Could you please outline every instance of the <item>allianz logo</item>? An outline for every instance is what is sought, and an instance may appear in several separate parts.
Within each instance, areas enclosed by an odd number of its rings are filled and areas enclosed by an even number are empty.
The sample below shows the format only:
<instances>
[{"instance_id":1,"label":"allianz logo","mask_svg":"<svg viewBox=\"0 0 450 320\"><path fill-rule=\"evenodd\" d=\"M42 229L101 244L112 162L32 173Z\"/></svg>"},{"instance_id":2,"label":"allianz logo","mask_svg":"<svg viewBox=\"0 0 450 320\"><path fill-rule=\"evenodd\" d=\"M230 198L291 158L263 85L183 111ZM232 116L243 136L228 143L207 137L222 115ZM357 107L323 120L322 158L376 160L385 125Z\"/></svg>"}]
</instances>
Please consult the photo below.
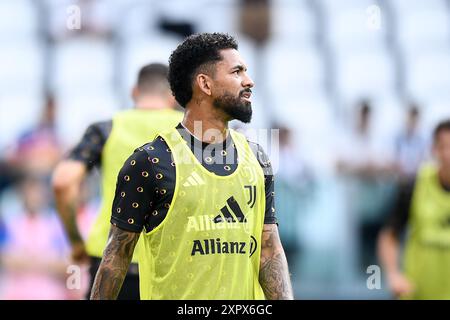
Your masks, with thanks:
<instances>
[{"instance_id":1,"label":"allianz logo","mask_svg":"<svg viewBox=\"0 0 450 320\"><path fill-rule=\"evenodd\" d=\"M248 255L250 258L255 253L258 247L258 243L254 236L250 236L249 241L225 241L220 238L212 239L197 239L193 240L193 245L191 251L191 256L217 255L228 254Z\"/></svg>"},{"instance_id":2,"label":"allianz logo","mask_svg":"<svg viewBox=\"0 0 450 320\"><path fill-rule=\"evenodd\" d=\"M194 232L203 231L217 230L226 229L240 229L242 225L239 223L232 223L236 220L233 218L225 218L225 223L217 223L214 221L215 215L199 215L197 216L189 216L188 221L186 227L186 232L196 231Z\"/></svg>"}]
</instances>

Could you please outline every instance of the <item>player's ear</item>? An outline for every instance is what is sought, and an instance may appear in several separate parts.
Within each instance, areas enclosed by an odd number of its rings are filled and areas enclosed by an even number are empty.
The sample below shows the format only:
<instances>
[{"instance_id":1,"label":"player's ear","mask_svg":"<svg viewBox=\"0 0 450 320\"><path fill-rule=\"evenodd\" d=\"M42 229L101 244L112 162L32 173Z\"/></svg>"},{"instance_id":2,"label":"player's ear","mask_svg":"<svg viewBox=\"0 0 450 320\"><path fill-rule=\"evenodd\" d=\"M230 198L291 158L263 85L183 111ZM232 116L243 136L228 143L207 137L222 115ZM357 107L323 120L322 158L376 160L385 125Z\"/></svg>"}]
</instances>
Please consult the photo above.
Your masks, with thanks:
<instances>
[{"instance_id":1,"label":"player's ear","mask_svg":"<svg viewBox=\"0 0 450 320\"><path fill-rule=\"evenodd\" d=\"M205 74L199 73L196 77L196 82L200 90L207 95L210 96L212 92L211 91L211 84L212 84L211 80L212 80L209 76Z\"/></svg>"},{"instance_id":2,"label":"player's ear","mask_svg":"<svg viewBox=\"0 0 450 320\"><path fill-rule=\"evenodd\" d=\"M137 98L139 94L139 90L138 90L137 86L134 86L131 93L132 98L135 103L137 99Z\"/></svg>"}]
</instances>

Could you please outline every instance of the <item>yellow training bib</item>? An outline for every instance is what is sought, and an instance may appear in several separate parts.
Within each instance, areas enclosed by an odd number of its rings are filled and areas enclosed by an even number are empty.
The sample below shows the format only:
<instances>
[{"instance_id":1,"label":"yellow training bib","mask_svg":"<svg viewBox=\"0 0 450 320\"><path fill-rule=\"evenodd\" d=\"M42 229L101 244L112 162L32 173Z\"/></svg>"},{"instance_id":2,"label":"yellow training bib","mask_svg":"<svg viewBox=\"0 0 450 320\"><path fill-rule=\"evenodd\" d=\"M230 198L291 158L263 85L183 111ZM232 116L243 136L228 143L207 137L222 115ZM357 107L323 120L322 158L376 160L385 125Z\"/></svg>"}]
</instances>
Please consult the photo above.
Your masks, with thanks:
<instances>
[{"instance_id":1,"label":"yellow training bib","mask_svg":"<svg viewBox=\"0 0 450 320\"><path fill-rule=\"evenodd\" d=\"M450 299L450 193L444 191L439 181L436 165L426 164L419 170L413 195L409 225L409 235L405 251L405 267L406 275L416 288L414 295L405 298L422 299Z\"/></svg>"},{"instance_id":2,"label":"yellow training bib","mask_svg":"<svg viewBox=\"0 0 450 320\"><path fill-rule=\"evenodd\" d=\"M218 176L204 168L191 151L186 142L177 131L174 129L160 134L172 150L176 171L176 185L171 206L163 222L151 232L142 235L143 240L139 258L140 285L141 299L265 299L259 280L259 274L262 230L264 221L265 203L264 174L245 137L237 132L229 130L238 154L238 168L228 176Z\"/></svg>"}]
</instances>

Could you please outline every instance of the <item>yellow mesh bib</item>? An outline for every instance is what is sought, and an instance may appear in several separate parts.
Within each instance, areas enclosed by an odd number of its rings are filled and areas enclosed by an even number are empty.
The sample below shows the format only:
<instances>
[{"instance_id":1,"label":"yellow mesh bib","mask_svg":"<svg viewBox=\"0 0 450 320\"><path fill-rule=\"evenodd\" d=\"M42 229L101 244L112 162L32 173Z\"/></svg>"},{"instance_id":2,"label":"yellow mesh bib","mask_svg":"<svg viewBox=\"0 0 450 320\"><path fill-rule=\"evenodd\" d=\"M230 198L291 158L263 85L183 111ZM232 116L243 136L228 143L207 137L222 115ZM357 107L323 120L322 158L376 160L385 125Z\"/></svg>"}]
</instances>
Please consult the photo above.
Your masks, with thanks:
<instances>
[{"instance_id":1,"label":"yellow mesh bib","mask_svg":"<svg viewBox=\"0 0 450 320\"><path fill-rule=\"evenodd\" d=\"M243 135L231 130L230 133L238 153L238 168L228 176L218 176L206 170L198 161L176 129L160 134L172 150L176 171L176 186L171 206L163 222L151 232L142 235L143 239L139 261L141 299L264 299L264 295L258 279L259 275L262 230L264 221L265 201L264 176L261 168Z\"/></svg>"},{"instance_id":2,"label":"yellow mesh bib","mask_svg":"<svg viewBox=\"0 0 450 320\"><path fill-rule=\"evenodd\" d=\"M422 166L418 174L413 196L410 216L409 231L410 231L405 251L405 267L406 275L415 286L417 290L413 296L406 298L423 299L450 299L450 194L444 191L440 185L438 178L436 166L429 164Z\"/></svg>"}]
</instances>

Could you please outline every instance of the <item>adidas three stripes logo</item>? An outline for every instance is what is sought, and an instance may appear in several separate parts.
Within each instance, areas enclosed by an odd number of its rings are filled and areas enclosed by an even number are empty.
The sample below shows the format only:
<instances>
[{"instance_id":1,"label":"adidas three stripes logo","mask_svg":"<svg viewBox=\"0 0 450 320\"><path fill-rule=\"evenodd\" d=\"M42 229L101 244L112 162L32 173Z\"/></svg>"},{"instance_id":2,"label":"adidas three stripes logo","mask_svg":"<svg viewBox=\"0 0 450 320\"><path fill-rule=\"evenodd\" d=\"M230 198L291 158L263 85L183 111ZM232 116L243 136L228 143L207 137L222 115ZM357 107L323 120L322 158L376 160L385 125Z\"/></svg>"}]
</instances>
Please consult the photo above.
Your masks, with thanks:
<instances>
[{"instance_id":1,"label":"adidas three stripes logo","mask_svg":"<svg viewBox=\"0 0 450 320\"><path fill-rule=\"evenodd\" d=\"M214 223L219 223L227 221L228 222L234 223L238 222L243 223L247 222L247 220L242 211L239 205L232 195L227 201L227 205L220 209L221 213L221 214L218 215L213 219ZM233 212L234 216L230 213Z\"/></svg>"},{"instance_id":2,"label":"adidas three stripes logo","mask_svg":"<svg viewBox=\"0 0 450 320\"><path fill-rule=\"evenodd\" d=\"M195 186L204 185L205 183L205 182L200 176L200 175L195 172L191 172L193 173L186 179L187 181L183 183L183 186L186 187L191 187Z\"/></svg>"}]
</instances>

